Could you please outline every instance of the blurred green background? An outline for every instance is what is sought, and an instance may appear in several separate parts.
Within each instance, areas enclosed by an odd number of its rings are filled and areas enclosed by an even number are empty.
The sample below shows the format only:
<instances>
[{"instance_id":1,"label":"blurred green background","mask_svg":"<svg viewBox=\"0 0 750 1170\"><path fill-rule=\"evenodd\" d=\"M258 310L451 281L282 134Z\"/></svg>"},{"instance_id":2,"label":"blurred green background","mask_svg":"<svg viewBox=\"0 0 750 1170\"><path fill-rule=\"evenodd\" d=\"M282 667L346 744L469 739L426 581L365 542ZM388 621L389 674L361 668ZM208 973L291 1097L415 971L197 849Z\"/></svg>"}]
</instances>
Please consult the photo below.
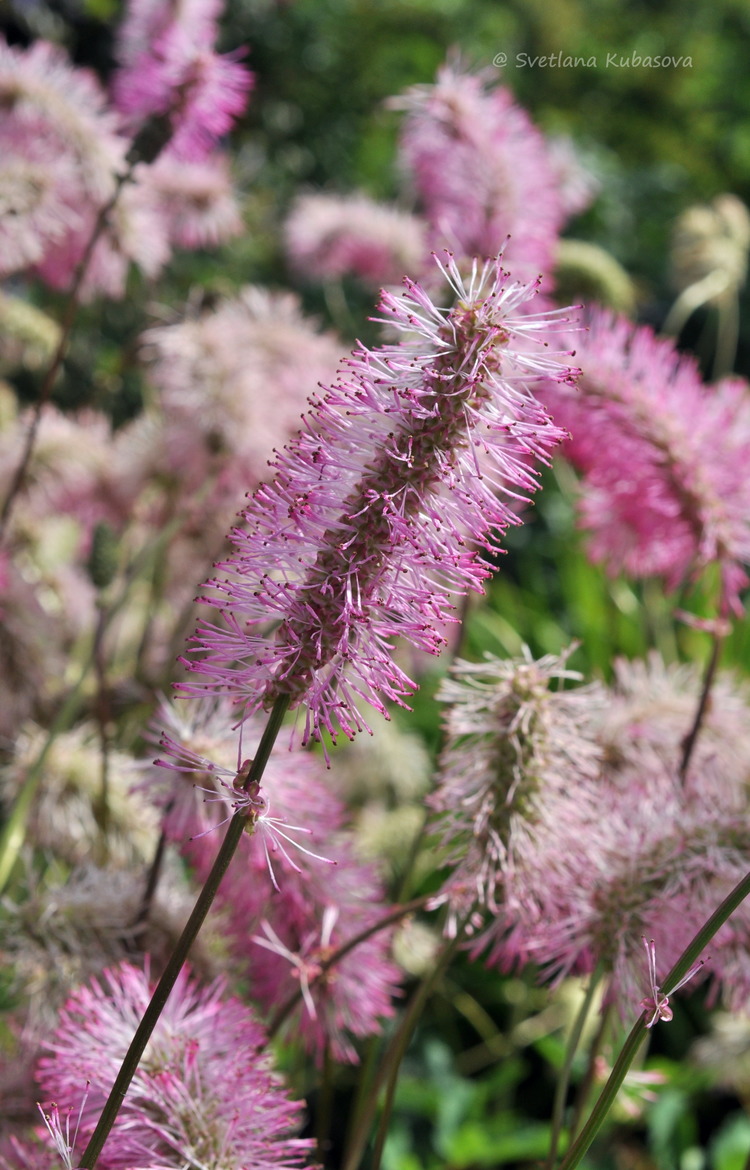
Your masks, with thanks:
<instances>
[{"instance_id":1,"label":"blurred green background","mask_svg":"<svg viewBox=\"0 0 750 1170\"><path fill-rule=\"evenodd\" d=\"M211 295L249 283L293 284L281 253L279 227L294 196L302 189L365 190L375 198L392 199L399 189L395 158L399 117L383 103L412 84L430 82L449 50L508 86L545 132L570 135L603 187L594 205L568 227L568 234L597 243L615 256L635 281L640 319L659 325L671 302L668 260L671 226L679 212L728 190L750 204L750 5L745 1L570 0L499 3L494 0L227 0L222 49L247 46L247 62L257 76L250 106L231 143L249 233L222 251L179 257L156 289L134 274L127 302L87 307L57 397L67 407L93 402L121 423L139 410L141 389L133 348L154 300L178 307L196 285ZM532 984L463 962L441 985L406 1061L385 1160L387 1170L531 1165L545 1152L555 1070L563 1057L558 1023L519 1034L518 1021L544 1012L546 996ZM463 650L516 654L525 641L536 654L559 650L576 637L582 644L573 663L587 675L607 676L616 654L639 655L655 644L667 658L706 658L706 636L673 626L674 598L665 599L657 585L608 580L587 562L574 523L571 474L563 466L551 471L527 524L508 534L508 552L485 606L470 613ZM742 1170L750 1141L750 1122L734 1096L716 1093L684 1058L707 1018L698 995L678 1006L670 1029L657 1029L654 1064L671 1071L672 1080L647 1120L619 1118L613 1137L597 1146L586 1164L599 1170ZM121 13L120 0L3 0L0 25L19 44L43 35L67 46L74 59L107 77L112 68L112 31ZM347 286L348 319L335 324L365 337L373 299L360 288ZM433 695L439 669L418 696L414 719L433 743L438 739ZM739 623L723 659L744 668L748 661L748 624ZM745 297L737 370L750 373L750 344ZM329 310L321 291L299 289L309 307L325 318ZM638 66L632 56L684 58L673 67ZM677 602L701 611L701 590ZM20 379L19 395L33 397L34 383ZM565 67L565 56L585 57L587 64ZM530 65L530 58L547 56L560 64ZM54 307L54 296L36 291L41 303ZM492 63L502 52L509 62L502 71ZM355 1086L338 1087L346 1105Z\"/></svg>"}]
</instances>

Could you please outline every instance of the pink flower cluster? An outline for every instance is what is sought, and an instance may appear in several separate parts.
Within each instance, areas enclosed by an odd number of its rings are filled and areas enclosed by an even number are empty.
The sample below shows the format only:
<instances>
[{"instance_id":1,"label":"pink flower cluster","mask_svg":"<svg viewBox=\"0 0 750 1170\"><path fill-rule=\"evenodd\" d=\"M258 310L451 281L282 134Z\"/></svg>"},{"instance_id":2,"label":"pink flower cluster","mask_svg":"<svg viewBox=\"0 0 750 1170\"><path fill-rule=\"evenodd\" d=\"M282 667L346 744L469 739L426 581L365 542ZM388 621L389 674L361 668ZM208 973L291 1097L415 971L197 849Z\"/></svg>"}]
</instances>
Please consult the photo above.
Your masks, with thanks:
<instances>
[{"instance_id":1,"label":"pink flower cluster","mask_svg":"<svg viewBox=\"0 0 750 1170\"><path fill-rule=\"evenodd\" d=\"M267 1065L265 1032L240 1000L227 996L222 980L202 988L183 970L164 1009L99 1161L102 1170L166 1170L190 1165L232 1170L238 1166L272 1166L290 1170L305 1165L312 1143L293 1136L300 1126L301 1105L288 1097L280 1081ZM54 1099L58 1134L62 1113L78 1118L78 1130L71 1161L81 1155L104 1104L133 1033L152 995L147 974L124 962L75 992L65 1006L36 1073L42 1093Z\"/></svg>"},{"instance_id":2,"label":"pink flower cluster","mask_svg":"<svg viewBox=\"0 0 750 1170\"><path fill-rule=\"evenodd\" d=\"M554 245L565 217L554 170L543 136L505 87L490 88L482 76L467 74L448 64L440 68L435 85L416 86L391 104L408 112L400 143L402 166L413 184L430 227L432 246L448 248L460 256L493 256L510 236L504 258L518 280L530 280L554 268Z\"/></svg>"},{"instance_id":3,"label":"pink flower cluster","mask_svg":"<svg viewBox=\"0 0 750 1170\"><path fill-rule=\"evenodd\" d=\"M113 196L126 171L131 138L146 119L168 118L169 124L155 145L137 151L156 166L139 165L119 193L89 260L81 291L84 298L100 293L114 298L123 295L129 266L134 261L149 278L158 274L174 247L209 247L236 235L242 227L225 160L213 150L245 106L252 78L235 59L218 56L210 47L215 41L220 4L210 0L175 9L167 0L134 0L127 12L120 43L122 67L116 76L113 103L92 73L71 65L60 48L39 41L26 50L0 43L0 150L4 158L0 184L0 276L31 268L54 288L68 288L97 228L98 215Z\"/></svg>"},{"instance_id":4,"label":"pink flower cluster","mask_svg":"<svg viewBox=\"0 0 750 1170\"><path fill-rule=\"evenodd\" d=\"M296 202L285 224L286 247L292 268L311 280L328 280L352 274L373 287L398 282L405 273L420 279L429 273L429 248L448 249L462 261L492 256L505 246L504 258L518 281L534 280L541 272L549 289L558 236L566 219L586 208L598 191L597 183L567 140L547 140L506 88L490 85L487 77L466 72L453 63L442 66L433 84L416 86L387 104L406 113L398 140L404 203L418 202L417 214L371 200L363 193L344 195L322 192L302 196Z\"/></svg>"},{"instance_id":5,"label":"pink flower cluster","mask_svg":"<svg viewBox=\"0 0 750 1170\"><path fill-rule=\"evenodd\" d=\"M392 929L373 929L388 910L375 867L358 859L353 840L343 827L344 808L327 783L321 760L308 752L296 752L281 759L271 756L260 788L245 795L232 785L238 769L238 750L250 752L261 728L251 719L241 728L241 737L227 735L232 706L224 699L162 706L161 767L150 771L140 788L164 809L164 830L192 865L199 881L207 876L217 848L212 830L239 808L249 813L248 830L216 896L235 963L253 998L269 1019L296 991L305 993L288 1010L292 1033L320 1062L328 1050L337 1061L357 1062L356 1040L381 1032L383 1020L392 1016L402 974L389 958ZM365 934L329 971L324 965L340 947Z\"/></svg>"},{"instance_id":6,"label":"pink flower cluster","mask_svg":"<svg viewBox=\"0 0 750 1170\"><path fill-rule=\"evenodd\" d=\"M717 564L721 575L720 606L723 612L742 613L741 592L749 580L744 566L750 562L750 489L746 472L750 451L750 391L740 379L726 379L714 386L703 385L694 361L678 354L670 340L657 338L650 329L601 310L592 310L576 352L583 371L575 396L556 383L542 395L557 422L572 434L563 451L583 476L579 507L582 527L590 533L590 555L613 573L623 572L633 577L662 576L670 590L693 578L707 566Z\"/></svg>"},{"instance_id":7,"label":"pink flower cluster","mask_svg":"<svg viewBox=\"0 0 750 1170\"><path fill-rule=\"evenodd\" d=\"M497 532L520 521L507 502L533 493L537 480L536 462L544 462L562 436L532 394L533 383L543 377L572 381L577 374L563 353L548 352L547 336L566 320L560 311L534 316L528 306L537 286L515 283L496 261L474 266L465 285L452 258L442 268L456 299L451 308L439 309L420 286L409 280L401 296L384 293L379 307L385 322L407 336L400 344L354 351L338 383L316 399L300 433L274 460L275 478L257 490L243 514L246 526L231 533L236 555L220 566L232 575L209 583L220 620L200 624L189 666L197 680L183 687L189 693L220 692L248 711L270 706L281 693L308 709L303 739L340 730L349 736L366 727L360 700L384 713L384 698L402 702L415 685L392 658L393 639L402 635L420 649L437 654L445 642L436 627L453 616L453 597L481 588L491 571L479 550L499 551Z\"/></svg>"},{"instance_id":8,"label":"pink flower cluster","mask_svg":"<svg viewBox=\"0 0 750 1170\"><path fill-rule=\"evenodd\" d=\"M126 19L120 31L118 53L121 65L113 84L114 101L129 130L136 131L149 119L166 115L173 131L169 146L171 155L191 161L202 159L231 127L236 117L244 111L252 81L251 75L237 60L238 54L218 55L212 47L217 39L221 0L190 0L188 4L172 5L160 0L131 0Z\"/></svg>"},{"instance_id":9,"label":"pink flower cluster","mask_svg":"<svg viewBox=\"0 0 750 1170\"><path fill-rule=\"evenodd\" d=\"M454 917L475 913L472 953L504 968L532 963L553 979L590 972L600 963L609 977L609 995L627 1017L644 997L643 935L653 940L665 971L747 870L750 853L746 777L750 756L749 721L750 695L729 677L721 676L686 778L679 775L681 741L690 728L700 690L699 676L687 668L667 668L656 656L646 663L618 664L615 686L609 694L602 686L552 691L551 680L565 678L564 659L458 664L444 697L450 701L447 742L434 804L442 814L437 826L453 863L463 852L437 901L448 902ZM750 910L741 907L715 937L703 969L733 1009L746 1005L750 997Z\"/></svg>"}]
</instances>

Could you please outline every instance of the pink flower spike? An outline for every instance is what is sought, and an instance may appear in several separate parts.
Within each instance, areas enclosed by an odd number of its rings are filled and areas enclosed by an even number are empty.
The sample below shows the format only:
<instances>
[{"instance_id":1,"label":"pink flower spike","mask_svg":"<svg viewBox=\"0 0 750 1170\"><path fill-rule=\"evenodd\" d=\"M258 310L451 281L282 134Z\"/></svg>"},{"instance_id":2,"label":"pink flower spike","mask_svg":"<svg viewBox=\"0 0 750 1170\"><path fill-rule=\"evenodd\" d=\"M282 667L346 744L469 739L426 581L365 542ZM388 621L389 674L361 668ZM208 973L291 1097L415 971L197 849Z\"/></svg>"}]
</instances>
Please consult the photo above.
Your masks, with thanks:
<instances>
[{"instance_id":1,"label":"pink flower spike","mask_svg":"<svg viewBox=\"0 0 750 1170\"><path fill-rule=\"evenodd\" d=\"M669 1022L673 1017L673 1012L669 1004L669 997L686 984L704 965L704 960L698 961L688 972L670 991L668 995L663 993L656 981L656 968L655 945L654 940L648 940L643 936L643 942L646 949L648 966L651 995L641 1000L640 1005L646 1012L652 1012L651 1018L646 1023L646 1028L651 1028L659 1019Z\"/></svg>"},{"instance_id":2,"label":"pink flower spike","mask_svg":"<svg viewBox=\"0 0 750 1170\"><path fill-rule=\"evenodd\" d=\"M549 336L568 322L560 311L532 315L526 308L537 292L536 284L516 283L501 267L501 257L473 267L465 283L452 257L437 265L457 298L449 308L436 307L423 287L406 278L401 296L383 292L377 318L405 335L399 343L372 350L359 346L340 372L339 382L314 397L300 433L274 459L275 478L257 489L243 513L244 525L233 530L234 555L215 567L230 574L206 583L211 595L200 599L219 611L213 620L200 621L186 665L194 679L179 686L184 694L224 694L247 714L271 706L280 695L289 695L290 707L307 707L303 741L367 730L364 703L387 717L387 700L404 706L417 685L392 658L394 639L400 635L418 649L438 655L445 643L443 624L455 620L456 599L472 591L480 593L493 568L487 556L500 551L499 534L520 521L512 505L536 489L540 470L563 435L533 395L539 378L574 381L579 371L569 365L570 351L552 351Z\"/></svg>"}]
</instances>

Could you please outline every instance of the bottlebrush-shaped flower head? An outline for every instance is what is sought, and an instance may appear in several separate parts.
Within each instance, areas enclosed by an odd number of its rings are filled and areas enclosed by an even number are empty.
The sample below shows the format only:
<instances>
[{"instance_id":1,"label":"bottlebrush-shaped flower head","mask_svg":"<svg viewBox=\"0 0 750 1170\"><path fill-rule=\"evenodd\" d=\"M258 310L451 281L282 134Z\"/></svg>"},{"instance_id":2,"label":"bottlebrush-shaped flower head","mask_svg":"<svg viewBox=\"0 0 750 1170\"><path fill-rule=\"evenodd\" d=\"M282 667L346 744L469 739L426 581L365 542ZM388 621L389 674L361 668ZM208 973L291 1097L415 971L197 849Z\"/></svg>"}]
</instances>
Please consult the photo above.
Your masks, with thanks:
<instances>
[{"instance_id":1,"label":"bottlebrush-shaped flower head","mask_svg":"<svg viewBox=\"0 0 750 1170\"><path fill-rule=\"evenodd\" d=\"M238 1166L294 1168L304 1165L311 1143L291 1136L300 1123L300 1104L289 1099L264 1057L265 1038L263 1030L239 999L226 997L221 980L202 988L183 970L166 1004L99 1160L103 1170L139 1170L154 1167L210 1166L216 1170L233 1170ZM78 1153L82 1151L95 1125L135 1028L149 1001L151 991L145 973L124 963L73 994L60 1015L59 1024L48 1044L50 1054L39 1062L38 1078L42 1091L54 1099L61 1111L80 1111Z\"/></svg>"},{"instance_id":2,"label":"bottlebrush-shaped flower head","mask_svg":"<svg viewBox=\"0 0 750 1170\"><path fill-rule=\"evenodd\" d=\"M191 668L197 678L182 688L189 692L221 691L249 710L270 706L283 694L309 710L303 739L342 730L348 737L367 726L358 705L363 700L385 714L384 699L402 702L415 684L392 660L393 639L401 634L418 648L437 654L444 643L438 624L453 618L453 599L471 589L479 592L491 571L480 551L500 552L498 532L519 521L509 503L533 491L538 481L534 460L545 461L562 436L529 389L538 377L575 379L566 357L538 343L565 320L560 311L532 316L527 307L538 286L514 283L497 260L474 266L466 285L451 258L442 268L457 297L453 308L438 309L419 285L409 280L400 297L384 292L379 306L384 319L408 336L399 344L354 351L336 384L314 400L301 432L274 460L275 479L257 489L244 513L246 527L234 530L235 557L218 566L232 577L210 581L212 603L222 605L220 621L199 626Z\"/></svg>"},{"instance_id":3,"label":"bottlebrush-shaped flower head","mask_svg":"<svg viewBox=\"0 0 750 1170\"><path fill-rule=\"evenodd\" d=\"M552 267L554 246L566 213L558 190L557 173L543 136L506 88L489 88L483 76L467 74L448 64L439 70L435 84L415 86L390 104L407 111L400 147L402 165L413 184L432 232L433 246L448 247L466 257L495 254L510 235L504 258L518 279L533 279L540 272L548 273Z\"/></svg>"},{"instance_id":4,"label":"bottlebrush-shaped flower head","mask_svg":"<svg viewBox=\"0 0 750 1170\"><path fill-rule=\"evenodd\" d=\"M747 787L741 762L746 756L747 706L743 717L739 709L742 691L733 692L734 728L729 710L723 712L719 724L728 742L713 751L717 727L711 728L686 777L679 775L680 745L674 730L677 689L683 684L696 693L697 681L681 672L657 671L651 666L643 690L652 697L651 708L621 734L613 737L612 724L622 706L633 708L633 697L618 694L620 682L603 713L596 714L592 741L602 749L600 775L568 783L570 768L561 764L553 811L538 818L512 855L513 865L504 872L503 900L472 948L476 956L489 946L489 961L505 967L534 963L552 978L591 972L598 963L609 974L609 996L625 1018L643 997L643 936L654 940L665 972L674 963L695 934L747 871L750 854ZM732 1007L746 1007L750 993L750 913L743 905L713 939L703 972ZM729 694L726 678L717 692L722 699ZM673 744L671 761L663 745Z\"/></svg>"},{"instance_id":5,"label":"bottlebrush-shaped flower head","mask_svg":"<svg viewBox=\"0 0 750 1170\"><path fill-rule=\"evenodd\" d=\"M481 921L481 911L497 912L506 874L511 874L529 838L548 819L553 823L566 816L568 790L575 790L583 808L587 802L587 783L598 775L601 754L594 740L595 719L605 701L603 688L593 686L554 690L553 684L581 678L566 665L573 647L561 655L549 655L535 662L526 649L523 659L499 660L488 655L480 664L457 660L438 697L450 705L445 721L446 744L440 762L438 786L429 803L439 815L436 827L449 863L455 867L432 904L449 905L448 930L454 932L457 920L476 907L476 925Z\"/></svg>"},{"instance_id":6,"label":"bottlebrush-shaped flower head","mask_svg":"<svg viewBox=\"0 0 750 1170\"><path fill-rule=\"evenodd\" d=\"M577 352L583 372L575 398L554 384L544 396L555 418L573 436L563 451L584 477L580 505L581 524L590 534L590 556L614 573L661 576L672 589L710 564L718 564L721 575L721 606L725 612L741 613L740 592L749 581L744 567L750 560L750 485L745 471L750 453L750 391L740 379L726 379L712 387L703 385L693 360L678 355L671 341L656 338L651 330L601 310L593 311Z\"/></svg>"}]
</instances>

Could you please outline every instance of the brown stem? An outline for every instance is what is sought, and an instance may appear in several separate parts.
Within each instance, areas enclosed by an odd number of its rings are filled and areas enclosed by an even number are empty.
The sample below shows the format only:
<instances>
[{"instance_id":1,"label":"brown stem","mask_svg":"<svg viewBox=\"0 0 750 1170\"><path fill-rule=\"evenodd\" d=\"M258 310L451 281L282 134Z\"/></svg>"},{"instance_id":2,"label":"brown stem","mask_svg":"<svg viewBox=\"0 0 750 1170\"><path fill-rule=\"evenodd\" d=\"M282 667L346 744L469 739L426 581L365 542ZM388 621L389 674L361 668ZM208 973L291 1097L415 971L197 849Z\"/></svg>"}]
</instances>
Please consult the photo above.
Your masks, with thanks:
<instances>
[{"instance_id":1,"label":"brown stem","mask_svg":"<svg viewBox=\"0 0 750 1170\"><path fill-rule=\"evenodd\" d=\"M718 666L723 638L721 633L715 632L712 637L712 651L704 674L703 685L692 727L682 742L682 755L679 770L681 781L685 780L692 755L707 709L711 690Z\"/></svg>"},{"instance_id":2,"label":"brown stem","mask_svg":"<svg viewBox=\"0 0 750 1170\"><path fill-rule=\"evenodd\" d=\"M148 871L146 883L142 900L137 916L133 924L136 928L142 926L147 921L160 876L168 839L164 830L162 829L152 861ZM169 812L169 807L165 813L165 819Z\"/></svg>"}]
</instances>

